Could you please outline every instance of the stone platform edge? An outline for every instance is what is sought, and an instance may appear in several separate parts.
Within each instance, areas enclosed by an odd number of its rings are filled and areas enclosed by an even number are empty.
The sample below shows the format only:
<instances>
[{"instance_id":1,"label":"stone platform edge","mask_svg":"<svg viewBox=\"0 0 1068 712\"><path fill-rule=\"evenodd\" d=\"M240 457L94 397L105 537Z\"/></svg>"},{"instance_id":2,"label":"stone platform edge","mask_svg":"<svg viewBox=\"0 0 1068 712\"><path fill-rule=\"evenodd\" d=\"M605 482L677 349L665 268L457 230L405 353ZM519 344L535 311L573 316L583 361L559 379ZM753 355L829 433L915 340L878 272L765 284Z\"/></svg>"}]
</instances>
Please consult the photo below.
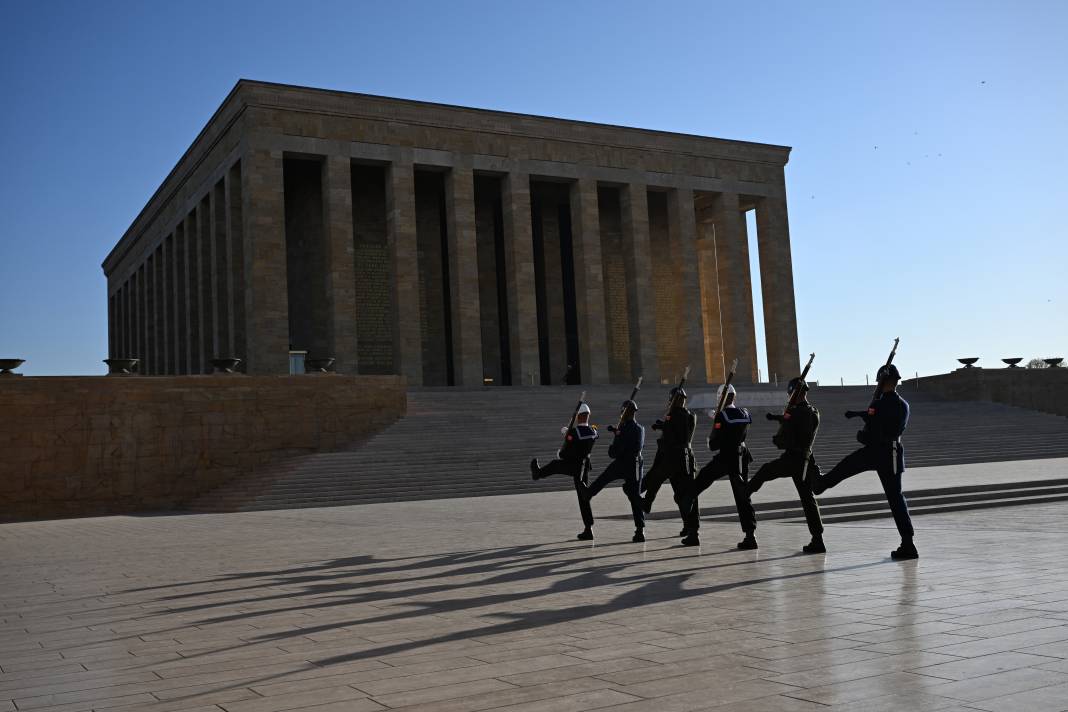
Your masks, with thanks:
<instances>
[{"instance_id":1,"label":"stone platform edge","mask_svg":"<svg viewBox=\"0 0 1068 712\"><path fill-rule=\"evenodd\" d=\"M269 463L294 455L341 450L360 443L407 413L406 381L401 376L354 376L331 374L292 376L249 376L233 375L162 377L108 376L0 378L0 521L166 510Z\"/></svg>"}]
</instances>

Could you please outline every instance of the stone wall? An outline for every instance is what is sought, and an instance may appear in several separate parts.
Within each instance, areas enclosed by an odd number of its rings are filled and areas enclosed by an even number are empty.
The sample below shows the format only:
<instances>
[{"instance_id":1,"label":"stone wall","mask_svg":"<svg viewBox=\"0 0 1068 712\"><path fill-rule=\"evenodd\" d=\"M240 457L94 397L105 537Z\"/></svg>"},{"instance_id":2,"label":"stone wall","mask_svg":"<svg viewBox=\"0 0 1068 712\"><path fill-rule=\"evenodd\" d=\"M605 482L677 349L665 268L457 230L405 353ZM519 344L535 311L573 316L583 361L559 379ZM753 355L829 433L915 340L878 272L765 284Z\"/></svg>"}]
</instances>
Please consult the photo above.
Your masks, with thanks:
<instances>
[{"instance_id":1,"label":"stone wall","mask_svg":"<svg viewBox=\"0 0 1068 712\"><path fill-rule=\"evenodd\" d=\"M946 374L912 379L906 382L912 386L954 400L969 400L992 401L1068 417L1068 368L1034 369L1005 369L962 368Z\"/></svg>"},{"instance_id":2,"label":"stone wall","mask_svg":"<svg viewBox=\"0 0 1068 712\"><path fill-rule=\"evenodd\" d=\"M172 509L236 476L251 473L257 466L293 455L342 449L367 438L406 413L406 385L400 376L305 375L301 376L50 377L0 377L0 519L58 517Z\"/></svg>"}]
</instances>

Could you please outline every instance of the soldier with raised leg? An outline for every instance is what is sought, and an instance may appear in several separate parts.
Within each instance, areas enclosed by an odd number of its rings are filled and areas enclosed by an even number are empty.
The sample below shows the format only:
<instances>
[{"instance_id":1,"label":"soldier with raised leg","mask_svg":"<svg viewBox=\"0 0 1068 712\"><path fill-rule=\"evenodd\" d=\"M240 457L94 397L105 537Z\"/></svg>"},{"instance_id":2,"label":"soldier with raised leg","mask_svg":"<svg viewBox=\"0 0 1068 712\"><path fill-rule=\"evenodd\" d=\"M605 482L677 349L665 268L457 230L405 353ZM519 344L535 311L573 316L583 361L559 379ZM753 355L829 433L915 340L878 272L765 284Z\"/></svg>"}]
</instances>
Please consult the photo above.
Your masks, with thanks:
<instances>
[{"instance_id":1,"label":"soldier with raised leg","mask_svg":"<svg viewBox=\"0 0 1068 712\"><path fill-rule=\"evenodd\" d=\"M585 400L584 391L570 421L561 431L564 436L563 444L557 453L557 457L543 467L539 465L538 459L534 458L529 465L534 481L553 475L566 475L573 478L584 528L576 537L580 540L593 540L592 530L593 518L588 501L584 495L591 466L590 454L598 436L596 428L589 423L591 411Z\"/></svg>"}]
</instances>

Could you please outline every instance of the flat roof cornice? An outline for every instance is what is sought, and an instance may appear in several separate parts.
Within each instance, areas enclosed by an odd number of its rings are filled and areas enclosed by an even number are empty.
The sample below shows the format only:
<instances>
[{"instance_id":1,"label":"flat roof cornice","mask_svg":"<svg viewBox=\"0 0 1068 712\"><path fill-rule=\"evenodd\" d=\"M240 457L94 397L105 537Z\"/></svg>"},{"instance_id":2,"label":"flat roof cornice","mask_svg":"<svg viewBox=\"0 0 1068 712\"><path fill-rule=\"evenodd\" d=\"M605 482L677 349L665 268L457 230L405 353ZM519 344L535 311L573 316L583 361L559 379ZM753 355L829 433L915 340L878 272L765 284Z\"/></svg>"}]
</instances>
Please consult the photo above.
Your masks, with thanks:
<instances>
[{"instance_id":1,"label":"flat roof cornice","mask_svg":"<svg viewBox=\"0 0 1068 712\"><path fill-rule=\"evenodd\" d=\"M390 120L408 124L546 140L615 146L620 148L684 154L700 158L734 160L783 165L787 163L791 149L785 146L724 139L697 135L453 105L244 79L240 78L101 264L106 274L113 269L155 216L180 188L186 177L207 156L210 148L249 107L295 111L378 120Z\"/></svg>"}]
</instances>

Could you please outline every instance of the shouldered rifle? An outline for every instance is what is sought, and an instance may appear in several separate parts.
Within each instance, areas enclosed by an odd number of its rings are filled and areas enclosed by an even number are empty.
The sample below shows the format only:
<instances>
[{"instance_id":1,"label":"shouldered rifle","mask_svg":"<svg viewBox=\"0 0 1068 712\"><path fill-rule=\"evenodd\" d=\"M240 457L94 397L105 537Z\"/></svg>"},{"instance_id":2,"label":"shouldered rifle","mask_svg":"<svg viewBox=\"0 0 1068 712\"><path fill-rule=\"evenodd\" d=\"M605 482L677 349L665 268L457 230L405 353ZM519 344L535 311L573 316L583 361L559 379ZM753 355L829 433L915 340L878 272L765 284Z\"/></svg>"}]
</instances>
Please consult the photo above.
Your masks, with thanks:
<instances>
[{"instance_id":1,"label":"shouldered rifle","mask_svg":"<svg viewBox=\"0 0 1068 712\"><path fill-rule=\"evenodd\" d=\"M804 392L804 388L795 388L790 394L785 408L782 415L785 415L792 406L793 407ZM798 379L804 382L814 360L815 354L813 352Z\"/></svg>"},{"instance_id":2,"label":"shouldered rifle","mask_svg":"<svg viewBox=\"0 0 1068 712\"><path fill-rule=\"evenodd\" d=\"M633 401L640 389L643 380L643 376L639 376L631 392L628 400ZM621 411L619 420L615 426L609 426L608 429L610 432L617 433L622 426L623 422L623 414Z\"/></svg>"},{"instance_id":3,"label":"shouldered rifle","mask_svg":"<svg viewBox=\"0 0 1068 712\"><path fill-rule=\"evenodd\" d=\"M722 391L718 400L714 416L722 412L728 395L728 391L736 371L738 360L737 358L733 360L725 381L722 387Z\"/></svg>"},{"instance_id":4,"label":"shouldered rifle","mask_svg":"<svg viewBox=\"0 0 1068 712\"><path fill-rule=\"evenodd\" d=\"M891 351L886 361L885 366L892 365L900 339L895 337ZM882 379L877 381L871 401L872 403L879 398L882 388ZM846 418L858 417L867 415L867 410L863 411L846 411Z\"/></svg>"},{"instance_id":5,"label":"shouldered rifle","mask_svg":"<svg viewBox=\"0 0 1068 712\"><path fill-rule=\"evenodd\" d=\"M568 435L575 426L578 413L585 401L586 391L583 391L570 419L567 427L564 432L564 441L561 449L567 446L568 439Z\"/></svg>"},{"instance_id":6,"label":"shouldered rifle","mask_svg":"<svg viewBox=\"0 0 1068 712\"><path fill-rule=\"evenodd\" d=\"M687 365L680 380L669 398L665 418L670 414L675 397L674 393L683 388L688 376L691 367Z\"/></svg>"}]
</instances>

